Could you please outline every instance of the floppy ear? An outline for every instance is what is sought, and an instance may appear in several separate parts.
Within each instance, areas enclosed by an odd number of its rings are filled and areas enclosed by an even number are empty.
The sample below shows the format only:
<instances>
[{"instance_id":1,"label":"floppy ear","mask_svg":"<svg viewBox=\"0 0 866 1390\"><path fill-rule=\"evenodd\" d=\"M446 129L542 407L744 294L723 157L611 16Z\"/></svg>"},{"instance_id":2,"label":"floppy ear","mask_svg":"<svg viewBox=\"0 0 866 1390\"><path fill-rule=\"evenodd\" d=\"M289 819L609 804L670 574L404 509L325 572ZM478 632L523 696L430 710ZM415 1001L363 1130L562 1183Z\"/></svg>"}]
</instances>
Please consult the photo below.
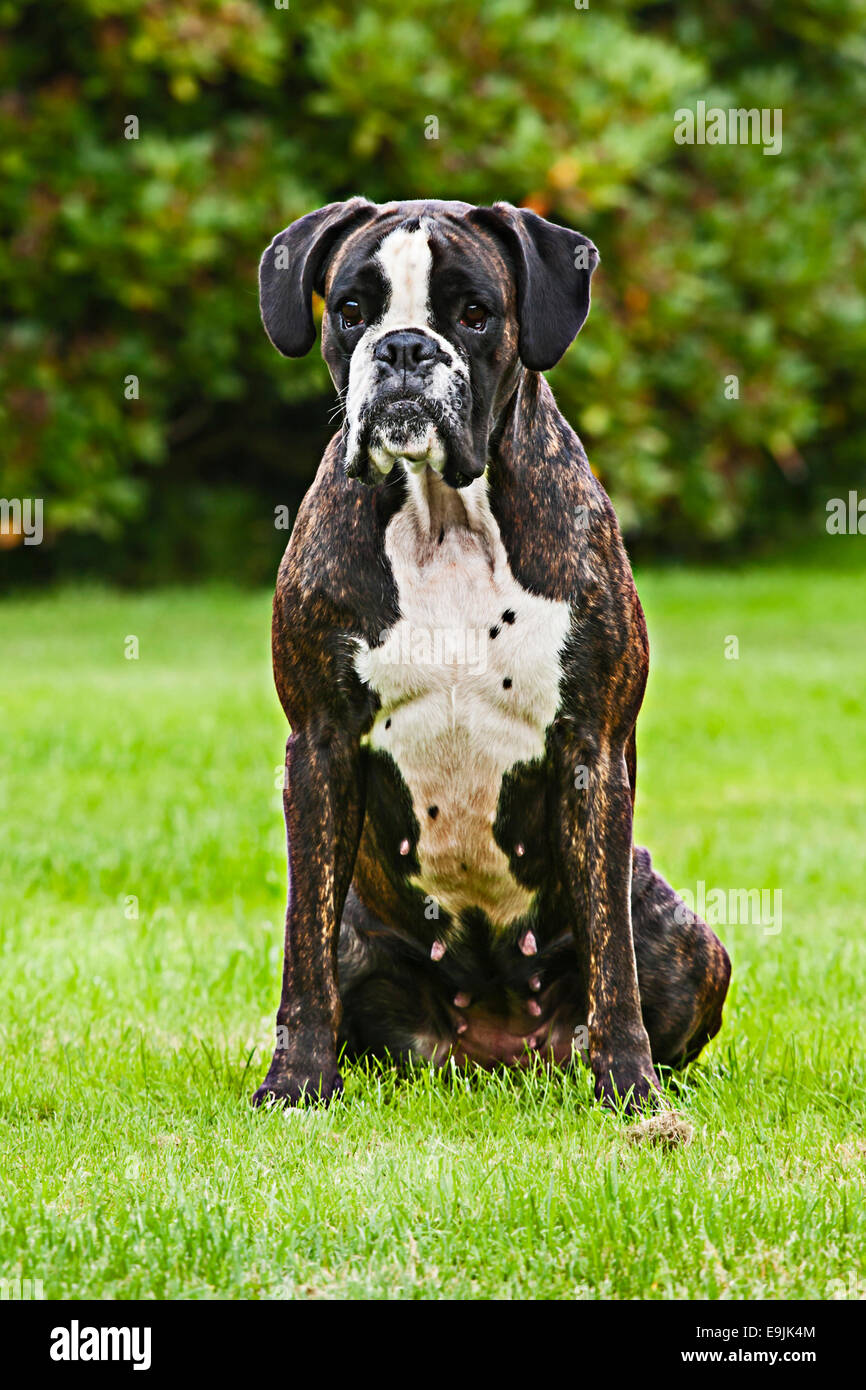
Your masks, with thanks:
<instances>
[{"instance_id":1,"label":"floppy ear","mask_svg":"<svg viewBox=\"0 0 866 1390\"><path fill-rule=\"evenodd\" d=\"M518 347L521 361L530 370L546 371L558 362L585 322L590 307L590 278L599 260L598 250L588 238L570 229L550 223L532 211L505 203L498 203L490 207L477 207L469 216L499 238L510 252L516 275L519 329Z\"/></svg>"},{"instance_id":2,"label":"floppy ear","mask_svg":"<svg viewBox=\"0 0 866 1390\"><path fill-rule=\"evenodd\" d=\"M338 241L373 215L376 206L361 196L342 202L335 202L300 218L276 236L263 254L259 268L259 293L261 314L266 333L279 352L289 357L301 357L309 351L315 339L315 329L312 311L312 292L323 293L325 275L330 255Z\"/></svg>"}]
</instances>

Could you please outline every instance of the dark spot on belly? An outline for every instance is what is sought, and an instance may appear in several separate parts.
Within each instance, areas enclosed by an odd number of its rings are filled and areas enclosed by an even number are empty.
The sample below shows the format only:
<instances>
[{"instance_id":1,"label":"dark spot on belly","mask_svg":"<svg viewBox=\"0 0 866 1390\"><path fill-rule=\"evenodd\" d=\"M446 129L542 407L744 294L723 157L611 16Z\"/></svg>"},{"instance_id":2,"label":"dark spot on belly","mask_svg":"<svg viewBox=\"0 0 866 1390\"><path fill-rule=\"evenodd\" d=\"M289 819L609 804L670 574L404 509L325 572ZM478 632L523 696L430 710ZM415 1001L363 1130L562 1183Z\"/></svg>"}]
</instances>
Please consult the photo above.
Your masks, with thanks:
<instances>
[{"instance_id":1,"label":"dark spot on belly","mask_svg":"<svg viewBox=\"0 0 866 1390\"><path fill-rule=\"evenodd\" d=\"M387 720L386 718L385 726L386 730L390 728L391 726L391 720L389 717Z\"/></svg>"},{"instance_id":2,"label":"dark spot on belly","mask_svg":"<svg viewBox=\"0 0 866 1390\"><path fill-rule=\"evenodd\" d=\"M489 630L489 635L491 639L495 639L499 635L500 629L498 626L492 626Z\"/></svg>"},{"instance_id":3,"label":"dark spot on belly","mask_svg":"<svg viewBox=\"0 0 866 1390\"><path fill-rule=\"evenodd\" d=\"M510 689L512 686L512 678L505 678L502 683L504 689Z\"/></svg>"},{"instance_id":4,"label":"dark spot on belly","mask_svg":"<svg viewBox=\"0 0 866 1390\"><path fill-rule=\"evenodd\" d=\"M439 811L438 806L435 805L428 807L428 814L430 818L435 820L438 815Z\"/></svg>"},{"instance_id":5,"label":"dark spot on belly","mask_svg":"<svg viewBox=\"0 0 866 1390\"><path fill-rule=\"evenodd\" d=\"M437 543L441 545L444 540L444 527L440 529Z\"/></svg>"},{"instance_id":6,"label":"dark spot on belly","mask_svg":"<svg viewBox=\"0 0 866 1390\"><path fill-rule=\"evenodd\" d=\"M502 621L508 624L514 624L516 616L513 610L507 608L502 615Z\"/></svg>"}]
</instances>

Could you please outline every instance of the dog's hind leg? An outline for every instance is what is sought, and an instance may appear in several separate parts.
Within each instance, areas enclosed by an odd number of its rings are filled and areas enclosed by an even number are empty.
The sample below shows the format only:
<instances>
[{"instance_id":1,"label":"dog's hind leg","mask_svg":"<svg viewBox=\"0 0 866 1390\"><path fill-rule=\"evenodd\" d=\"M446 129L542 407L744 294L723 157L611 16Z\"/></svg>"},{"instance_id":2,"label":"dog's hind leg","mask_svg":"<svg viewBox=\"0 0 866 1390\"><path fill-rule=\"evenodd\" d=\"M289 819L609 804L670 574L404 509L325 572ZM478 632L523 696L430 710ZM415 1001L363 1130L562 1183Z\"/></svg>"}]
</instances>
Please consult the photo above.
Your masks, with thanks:
<instances>
[{"instance_id":1,"label":"dog's hind leg","mask_svg":"<svg viewBox=\"0 0 866 1390\"><path fill-rule=\"evenodd\" d=\"M642 1015L649 1036L653 1063L675 1067L693 1060L719 1030L730 977L730 961L725 948L708 925L687 908L684 902L652 867L648 850L636 847L634 854L631 906L633 930Z\"/></svg>"}]
</instances>

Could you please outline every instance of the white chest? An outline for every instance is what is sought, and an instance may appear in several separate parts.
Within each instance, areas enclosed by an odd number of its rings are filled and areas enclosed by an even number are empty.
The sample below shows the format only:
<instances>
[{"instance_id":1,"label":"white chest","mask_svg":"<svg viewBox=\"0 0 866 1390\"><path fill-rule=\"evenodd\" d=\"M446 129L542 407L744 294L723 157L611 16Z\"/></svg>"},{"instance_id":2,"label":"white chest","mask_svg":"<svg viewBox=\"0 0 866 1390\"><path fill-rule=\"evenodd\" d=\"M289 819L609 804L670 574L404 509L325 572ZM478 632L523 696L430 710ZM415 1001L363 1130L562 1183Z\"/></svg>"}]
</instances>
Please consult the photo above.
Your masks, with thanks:
<instances>
[{"instance_id":1,"label":"white chest","mask_svg":"<svg viewBox=\"0 0 866 1390\"><path fill-rule=\"evenodd\" d=\"M454 916L467 907L481 907L493 922L504 926L528 910L533 896L515 880L492 832L503 775L515 763L542 756L546 730L559 707L560 656L569 626L569 606L529 594L515 581L489 504L485 478L457 493L430 472L410 478L410 499L387 527L386 550L398 589L401 618L380 648L362 647L355 661L359 675L378 695L382 705L367 739L372 748L391 754L408 788L420 829L418 887Z\"/></svg>"}]
</instances>

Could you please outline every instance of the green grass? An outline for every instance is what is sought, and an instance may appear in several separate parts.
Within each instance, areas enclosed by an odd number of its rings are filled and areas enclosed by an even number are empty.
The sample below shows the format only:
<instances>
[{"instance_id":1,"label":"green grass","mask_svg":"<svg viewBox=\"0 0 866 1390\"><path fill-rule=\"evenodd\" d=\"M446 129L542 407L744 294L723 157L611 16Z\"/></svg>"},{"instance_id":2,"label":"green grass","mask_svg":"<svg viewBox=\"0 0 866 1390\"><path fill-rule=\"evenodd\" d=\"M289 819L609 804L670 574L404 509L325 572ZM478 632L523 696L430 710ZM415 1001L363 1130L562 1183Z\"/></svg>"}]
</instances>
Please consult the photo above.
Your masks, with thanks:
<instances>
[{"instance_id":1,"label":"green grass","mask_svg":"<svg viewBox=\"0 0 866 1390\"><path fill-rule=\"evenodd\" d=\"M720 927L735 967L724 1027L677 1100L696 1130L692 1146L671 1151L630 1142L628 1124L592 1104L586 1077L503 1076L469 1079L348 1068L345 1100L325 1112L253 1113L247 1099L268 1064L278 989L284 885L283 835L275 779L286 734L269 671L269 597L215 589L137 596L77 590L3 602L0 768L2 1013L0 1277L41 1278L49 1297L825 1297L864 1278L863 892L866 653L862 570L846 556L844 573L784 564L738 572L653 572L638 576L654 649L651 682L639 729L638 837L676 887L781 888L784 916L778 935L747 925ZM140 660L124 659L124 639L137 635ZM739 637L739 660L724 659L726 636Z\"/></svg>"}]
</instances>

